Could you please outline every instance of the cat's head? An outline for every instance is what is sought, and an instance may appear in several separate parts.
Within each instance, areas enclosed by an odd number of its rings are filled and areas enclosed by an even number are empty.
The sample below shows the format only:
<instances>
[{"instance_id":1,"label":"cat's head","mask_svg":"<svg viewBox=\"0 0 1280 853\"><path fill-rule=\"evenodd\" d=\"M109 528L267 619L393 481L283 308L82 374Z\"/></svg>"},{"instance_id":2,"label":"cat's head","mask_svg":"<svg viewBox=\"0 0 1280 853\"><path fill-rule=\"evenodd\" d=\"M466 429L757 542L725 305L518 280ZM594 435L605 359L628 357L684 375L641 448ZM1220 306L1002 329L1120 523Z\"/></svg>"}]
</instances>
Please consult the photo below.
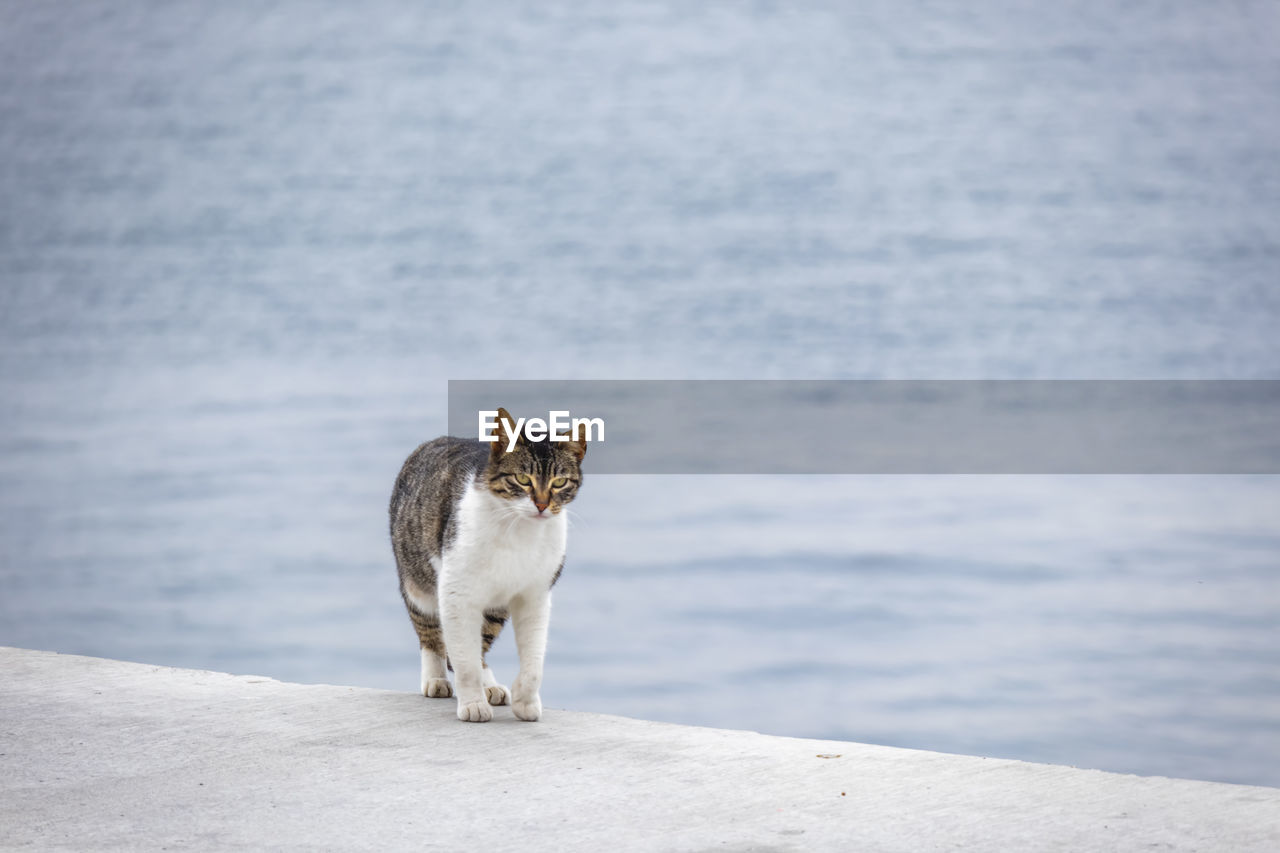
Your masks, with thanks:
<instances>
[{"instance_id":1,"label":"cat's head","mask_svg":"<svg viewBox=\"0 0 1280 853\"><path fill-rule=\"evenodd\" d=\"M515 448L509 449L509 435L516 429L516 420L503 408L499 408L497 432L499 440L491 445L490 455L484 474L484 481L489 491L497 497L511 501L514 508L532 518L549 518L560 513L576 496L582 481L581 464L586 451L585 436L573 436L564 441L529 441L522 430L518 433Z\"/></svg>"}]
</instances>

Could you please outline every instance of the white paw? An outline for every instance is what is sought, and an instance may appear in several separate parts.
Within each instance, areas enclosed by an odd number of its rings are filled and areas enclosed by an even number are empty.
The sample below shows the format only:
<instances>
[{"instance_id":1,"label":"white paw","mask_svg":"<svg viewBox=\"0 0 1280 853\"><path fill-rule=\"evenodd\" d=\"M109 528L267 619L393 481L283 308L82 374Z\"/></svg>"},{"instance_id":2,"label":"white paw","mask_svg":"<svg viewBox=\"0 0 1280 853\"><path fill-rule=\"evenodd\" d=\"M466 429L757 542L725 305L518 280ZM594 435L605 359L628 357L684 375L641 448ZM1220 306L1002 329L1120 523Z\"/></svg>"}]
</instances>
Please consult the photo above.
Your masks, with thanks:
<instances>
[{"instance_id":1,"label":"white paw","mask_svg":"<svg viewBox=\"0 0 1280 853\"><path fill-rule=\"evenodd\" d=\"M529 697L520 698L512 700L512 710L516 717L525 721L536 721L540 719L542 708L540 698L536 693Z\"/></svg>"},{"instance_id":2,"label":"white paw","mask_svg":"<svg viewBox=\"0 0 1280 853\"><path fill-rule=\"evenodd\" d=\"M487 722L493 719L493 711L491 706L485 699L465 703L459 700L457 711L457 716L461 721L470 722Z\"/></svg>"},{"instance_id":3,"label":"white paw","mask_svg":"<svg viewBox=\"0 0 1280 853\"><path fill-rule=\"evenodd\" d=\"M495 684L486 686L485 691L488 702L494 706L500 706L508 704L510 697L509 691L502 685Z\"/></svg>"},{"instance_id":4,"label":"white paw","mask_svg":"<svg viewBox=\"0 0 1280 853\"><path fill-rule=\"evenodd\" d=\"M424 684L422 690L424 696L431 698L448 698L452 696L452 687L447 678L430 678Z\"/></svg>"}]
</instances>

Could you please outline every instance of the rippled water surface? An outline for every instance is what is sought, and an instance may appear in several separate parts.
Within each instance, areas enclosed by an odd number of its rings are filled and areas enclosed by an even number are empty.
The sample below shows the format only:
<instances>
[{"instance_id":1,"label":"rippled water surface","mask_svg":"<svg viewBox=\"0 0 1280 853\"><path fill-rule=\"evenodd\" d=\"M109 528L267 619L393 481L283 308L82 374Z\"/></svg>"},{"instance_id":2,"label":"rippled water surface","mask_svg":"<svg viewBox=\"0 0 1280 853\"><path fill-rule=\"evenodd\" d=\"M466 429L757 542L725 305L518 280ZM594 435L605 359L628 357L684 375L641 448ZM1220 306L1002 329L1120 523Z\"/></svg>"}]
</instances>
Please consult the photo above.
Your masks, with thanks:
<instances>
[{"instance_id":1,"label":"rippled water surface","mask_svg":"<svg viewBox=\"0 0 1280 853\"><path fill-rule=\"evenodd\" d=\"M1280 31L1277 7L1004 2L972 9L928 3L698 5L618 3L585 11L516 4L370 4L0 3L0 643L305 680L415 689L417 645L397 593L384 516L391 483L406 453L444 429L445 380L456 378L1280 378L1280 57L1267 33ZM574 516L568 568L557 590L545 698L548 706L1169 775L1280 785L1280 484L1273 477L615 477L589 477ZM515 672L511 638L503 638L495 668Z\"/></svg>"}]
</instances>

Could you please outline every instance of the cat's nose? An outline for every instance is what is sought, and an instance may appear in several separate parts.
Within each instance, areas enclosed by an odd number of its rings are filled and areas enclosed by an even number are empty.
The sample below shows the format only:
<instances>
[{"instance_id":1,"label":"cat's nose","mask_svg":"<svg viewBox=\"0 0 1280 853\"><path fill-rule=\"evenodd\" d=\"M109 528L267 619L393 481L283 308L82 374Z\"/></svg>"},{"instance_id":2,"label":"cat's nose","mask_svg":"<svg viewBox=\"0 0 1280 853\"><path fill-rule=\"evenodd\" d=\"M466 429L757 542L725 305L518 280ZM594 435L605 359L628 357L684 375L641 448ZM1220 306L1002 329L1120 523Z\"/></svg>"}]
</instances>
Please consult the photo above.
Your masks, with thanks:
<instances>
[{"instance_id":1,"label":"cat's nose","mask_svg":"<svg viewBox=\"0 0 1280 853\"><path fill-rule=\"evenodd\" d=\"M535 500L534 503L540 514L541 513L546 510L550 503L545 503Z\"/></svg>"}]
</instances>

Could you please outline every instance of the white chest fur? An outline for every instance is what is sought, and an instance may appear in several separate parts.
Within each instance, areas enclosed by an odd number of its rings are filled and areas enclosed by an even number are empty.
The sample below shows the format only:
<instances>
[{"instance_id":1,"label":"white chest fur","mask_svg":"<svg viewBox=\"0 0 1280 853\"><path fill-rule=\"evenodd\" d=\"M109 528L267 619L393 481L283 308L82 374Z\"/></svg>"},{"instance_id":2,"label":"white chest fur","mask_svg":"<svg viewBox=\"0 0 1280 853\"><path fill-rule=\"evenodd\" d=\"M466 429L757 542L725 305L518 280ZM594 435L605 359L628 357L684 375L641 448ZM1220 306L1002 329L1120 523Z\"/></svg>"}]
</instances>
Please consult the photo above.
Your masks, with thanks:
<instances>
[{"instance_id":1,"label":"white chest fur","mask_svg":"<svg viewBox=\"0 0 1280 853\"><path fill-rule=\"evenodd\" d=\"M469 484L456 510L457 536L441 557L441 588L486 608L504 608L513 597L529 593L545 593L565 555L567 528L565 514L539 517L531 500L506 500Z\"/></svg>"}]
</instances>

